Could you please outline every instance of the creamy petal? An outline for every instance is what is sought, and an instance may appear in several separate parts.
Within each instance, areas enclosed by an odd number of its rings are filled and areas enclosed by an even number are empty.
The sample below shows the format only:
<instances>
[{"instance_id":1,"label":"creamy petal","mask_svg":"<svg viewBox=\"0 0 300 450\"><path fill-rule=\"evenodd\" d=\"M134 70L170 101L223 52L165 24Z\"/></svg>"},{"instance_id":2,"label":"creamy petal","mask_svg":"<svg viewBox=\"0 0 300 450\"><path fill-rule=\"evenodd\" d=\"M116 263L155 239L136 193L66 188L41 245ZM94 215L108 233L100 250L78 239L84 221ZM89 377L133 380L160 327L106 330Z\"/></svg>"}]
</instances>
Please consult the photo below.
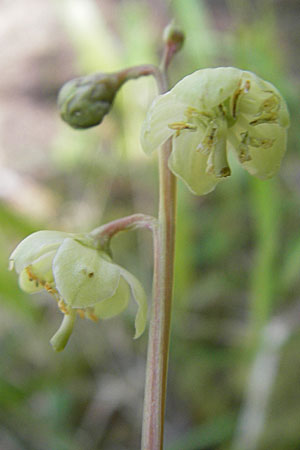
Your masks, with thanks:
<instances>
[{"instance_id":1,"label":"creamy petal","mask_svg":"<svg viewBox=\"0 0 300 450\"><path fill-rule=\"evenodd\" d=\"M58 248L65 238L70 236L70 233L61 232L57 231L47 231L45 230L36 232L30 235L26 238L18 245L9 258L12 268L15 268L16 272L19 273L26 267L33 263L37 259L45 253Z\"/></svg>"},{"instance_id":2,"label":"creamy petal","mask_svg":"<svg viewBox=\"0 0 300 450\"><path fill-rule=\"evenodd\" d=\"M263 112L263 105L265 101L269 107L271 106L273 101L274 110L278 116L278 124L283 127L289 127L289 115L286 103L277 88L269 82L257 77L254 73L250 72L244 71L242 77L244 84L248 79L249 83L249 88L247 93L241 94L237 102L237 113L245 115L249 121L253 120Z\"/></svg>"},{"instance_id":3,"label":"creamy petal","mask_svg":"<svg viewBox=\"0 0 300 450\"><path fill-rule=\"evenodd\" d=\"M217 106L231 96L238 87L242 72L240 69L229 67L221 67L217 68L210 68L197 71L185 77L175 85L170 92L175 96L178 101L185 102L190 106L202 110L208 111Z\"/></svg>"},{"instance_id":4,"label":"creamy petal","mask_svg":"<svg viewBox=\"0 0 300 450\"><path fill-rule=\"evenodd\" d=\"M185 113L188 107L186 102L182 102L177 99L169 92L159 96L154 100L147 113L147 115L142 127L141 134L141 143L144 151L149 154L155 150L176 132L168 126L168 125L186 120Z\"/></svg>"},{"instance_id":5,"label":"creamy petal","mask_svg":"<svg viewBox=\"0 0 300 450\"><path fill-rule=\"evenodd\" d=\"M100 319L108 319L113 317L123 312L127 307L130 296L130 290L127 282L120 276L120 281L117 289L113 296L104 300L103 300L95 305L94 308L93 314Z\"/></svg>"},{"instance_id":6,"label":"creamy petal","mask_svg":"<svg viewBox=\"0 0 300 450\"><path fill-rule=\"evenodd\" d=\"M147 297L143 287L139 280L129 272L124 269L120 267L121 275L126 281L129 285L131 290L132 295L138 307L135 320L135 339L141 336L145 329L147 321Z\"/></svg>"},{"instance_id":7,"label":"creamy petal","mask_svg":"<svg viewBox=\"0 0 300 450\"><path fill-rule=\"evenodd\" d=\"M197 149L203 137L203 131L192 132L187 130L182 132L180 136L173 138L173 150L169 160L169 167L171 171L185 182L188 187L194 194L201 195L207 194L213 190L220 180L214 176L216 175L206 173L208 159L208 155Z\"/></svg>"},{"instance_id":8,"label":"creamy petal","mask_svg":"<svg viewBox=\"0 0 300 450\"><path fill-rule=\"evenodd\" d=\"M120 277L120 270L118 266L107 261L107 256L101 252L95 249L89 248L77 242L73 239L68 238L64 240L63 244L59 248L53 261L53 271L56 287L66 304L76 308L82 308L92 306L100 301L113 296L118 286Z\"/></svg>"},{"instance_id":9,"label":"creamy petal","mask_svg":"<svg viewBox=\"0 0 300 450\"><path fill-rule=\"evenodd\" d=\"M250 174L262 179L268 179L278 172L280 164L286 150L287 130L275 124L262 124L257 126L248 128L250 141L248 148L251 159L252 160L243 162L242 165ZM238 155L238 150L236 144L234 147L234 152Z\"/></svg>"},{"instance_id":10,"label":"creamy petal","mask_svg":"<svg viewBox=\"0 0 300 450\"><path fill-rule=\"evenodd\" d=\"M44 289L42 285L31 278L30 278L26 269L23 269L20 274L19 277L19 285L21 289L25 292L30 294L42 291Z\"/></svg>"}]
</instances>

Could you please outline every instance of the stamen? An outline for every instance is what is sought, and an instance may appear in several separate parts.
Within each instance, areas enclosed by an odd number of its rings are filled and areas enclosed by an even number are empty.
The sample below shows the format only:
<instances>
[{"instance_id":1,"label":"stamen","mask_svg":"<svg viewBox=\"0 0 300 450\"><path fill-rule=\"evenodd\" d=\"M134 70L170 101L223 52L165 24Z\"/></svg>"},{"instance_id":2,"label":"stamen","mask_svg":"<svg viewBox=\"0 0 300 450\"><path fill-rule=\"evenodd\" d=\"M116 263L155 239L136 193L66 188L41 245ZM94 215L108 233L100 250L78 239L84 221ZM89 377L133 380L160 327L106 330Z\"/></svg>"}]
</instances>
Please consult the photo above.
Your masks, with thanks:
<instances>
[{"instance_id":1,"label":"stamen","mask_svg":"<svg viewBox=\"0 0 300 450\"><path fill-rule=\"evenodd\" d=\"M270 92L271 94L263 103L261 107L261 110L270 112L275 110L278 111L280 107L280 100L278 96L272 92L270 91L264 91L266 92Z\"/></svg>"},{"instance_id":2,"label":"stamen","mask_svg":"<svg viewBox=\"0 0 300 450\"><path fill-rule=\"evenodd\" d=\"M197 126L186 122L173 122L175 123L168 124L168 127L173 130L176 130L176 132L175 136L177 137L179 136L181 131L187 129L191 131L195 131L197 130Z\"/></svg>"},{"instance_id":3,"label":"stamen","mask_svg":"<svg viewBox=\"0 0 300 450\"><path fill-rule=\"evenodd\" d=\"M89 308L91 307L87 308L86 309L86 313L85 313L87 318L88 318L95 322L98 322L99 319L98 318L94 313L94 308Z\"/></svg>"},{"instance_id":4,"label":"stamen","mask_svg":"<svg viewBox=\"0 0 300 450\"><path fill-rule=\"evenodd\" d=\"M251 122L248 124L254 126L266 123L270 123L268 124L274 123L274 124L278 123L278 113L274 111L275 112L264 112L261 114L260 114L259 118Z\"/></svg>"},{"instance_id":5,"label":"stamen","mask_svg":"<svg viewBox=\"0 0 300 450\"><path fill-rule=\"evenodd\" d=\"M28 276L29 281L37 281L39 282L38 278L33 274L32 270L32 266L30 265L25 268L25 270Z\"/></svg>"},{"instance_id":6,"label":"stamen","mask_svg":"<svg viewBox=\"0 0 300 450\"><path fill-rule=\"evenodd\" d=\"M231 171L227 159L227 151L226 147L227 131L227 124L225 120L219 120L211 129L209 133L205 136L204 140L209 144L208 148L209 156L207 162L206 173L215 175L218 178L223 178L231 175Z\"/></svg>"},{"instance_id":7,"label":"stamen","mask_svg":"<svg viewBox=\"0 0 300 450\"><path fill-rule=\"evenodd\" d=\"M249 132L245 132L241 133L241 135L242 140L238 147L238 157L240 162L243 163L251 161L252 158L251 157L249 149L249 143L250 139L248 133Z\"/></svg>"},{"instance_id":8,"label":"stamen","mask_svg":"<svg viewBox=\"0 0 300 450\"><path fill-rule=\"evenodd\" d=\"M68 314L69 312L65 303L63 299L61 298L58 302L58 306L61 311L65 314Z\"/></svg>"},{"instance_id":9,"label":"stamen","mask_svg":"<svg viewBox=\"0 0 300 450\"><path fill-rule=\"evenodd\" d=\"M273 146L275 139L269 139L253 137L250 137L250 145L253 147L259 148L260 147L266 149L270 148Z\"/></svg>"},{"instance_id":10,"label":"stamen","mask_svg":"<svg viewBox=\"0 0 300 450\"><path fill-rule=\"evenodd\" d=\"M77 309L76 311L80 318L83 319L85 318L85 311L82 309Z\"/></svg>"},{"instance_id":11,"label":"stamen","mask_svg":"<svg viewBox=\"0 0 300 450\"><path fill-rule=\"evenodd\" d=\"M186 115L188 119L195 118L200 118L201 116L207 119L211 119L212 118L211 114L208 113L204 111L201 111L193 107L188 106L184 114Z\"/></svg>"},{"instance_id":12,"label":"stamen","mask_svg":"<svg viewBox=\"0 0 300 450\"><path fill-rule=\"evenodd\" d=\"M198 146L197 145L196 151L199 151L204 154L209 154L211 151L214 144L214 139L217 129L218 128L214 127L212 126L213 125L209 126L206 133L204 137Z\"/></svg>"},{"instance_id":13,"label":"stamen","mask_svg":"<svg viewBox=\"0 0 300 450\"><path fill-rule=\"evenodd\" d=\"M250 121L250 125L256 126L257 125L265 123L278 123L278 119L279 115L278 113L280 108L280 99L276 94L272 93L271 94L271 95L264 100L260 107L258 114L256 115L257 119L251 122ZM271 92L269 91L264 91L267 92Z\"/></svg>"},{"instance_id":14,"label":"stamen","mask_svg":"<svg viewBox=\"0 0 300 450\"><path fill-rule=\"evenodd\" d=\"M242 94L247 93L249 92L251 85L250 80L246 80L243 86L241 88L242 81L240 80L239 84L238 89L234 92L232 100L232 113L231 113L233 118L236 119L237 108L237 104L239 99Z\"/></svg>"}]
</instances>

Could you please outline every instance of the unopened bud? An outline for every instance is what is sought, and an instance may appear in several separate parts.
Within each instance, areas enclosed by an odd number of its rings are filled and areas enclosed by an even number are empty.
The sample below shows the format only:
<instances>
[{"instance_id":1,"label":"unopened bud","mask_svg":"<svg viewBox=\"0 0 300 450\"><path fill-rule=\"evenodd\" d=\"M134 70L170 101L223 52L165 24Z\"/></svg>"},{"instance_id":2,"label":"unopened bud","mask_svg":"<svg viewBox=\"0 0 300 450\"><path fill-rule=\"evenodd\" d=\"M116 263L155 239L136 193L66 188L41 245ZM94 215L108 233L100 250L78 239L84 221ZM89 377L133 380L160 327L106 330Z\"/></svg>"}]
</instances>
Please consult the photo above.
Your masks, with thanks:
<instances>
[{"instance_id":1,"label":"unopened bud","mask_svg":"<svg viewBox=\"0 0 300 450\"><path fill-rule=\"evenodd\" d=\"M173 47L175 52L179 51L182 48L185 38L184 32L175 26L174 22L172 22L164 29L163 36L163 40L166 45L171 46Z\"/></svg>"},{"instance_id":2,"label":"unopened bud","mask_svg":"<svg viewBox=\"0 0 300 450\"><path fill-rule=\"evenodd\" d=\"M105 116L111 109L116 94L124 81L116 72L109 74L97 74L76 78L64 84L59 93L58 98L58 105L62 119L72 127L78 129L83 129L95 126L100 124Z\"/></svg>"}]
</instances>

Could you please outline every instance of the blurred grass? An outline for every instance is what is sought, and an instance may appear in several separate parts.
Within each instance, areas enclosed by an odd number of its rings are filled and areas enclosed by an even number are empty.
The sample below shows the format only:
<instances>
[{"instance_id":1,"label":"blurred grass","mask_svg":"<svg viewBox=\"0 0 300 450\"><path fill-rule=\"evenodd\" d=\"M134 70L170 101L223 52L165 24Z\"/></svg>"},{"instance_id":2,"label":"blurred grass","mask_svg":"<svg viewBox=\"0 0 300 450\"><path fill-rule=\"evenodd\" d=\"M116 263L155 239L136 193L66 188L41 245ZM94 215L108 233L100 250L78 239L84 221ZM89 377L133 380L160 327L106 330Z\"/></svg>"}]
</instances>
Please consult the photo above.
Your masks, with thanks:
<instances>
[{"instance_id":1,"label":"blurred grass","mask_svg":"<svg viewBox=\"0 0 300 450\"><path fill-rule=\"evenodd\" d=\"M291 2L188 1L175 0L171 2L127 1L62 0L55 2L56 20L72 52L74 76L98 70L113 71L127 65L158 61L162 28L173 16L187 34L185 47L172 64L170 78L172 83L196 69L209 66L232 65L255 72L278 86L287 99L292 117L288 151L280 174L273 181L263 182L252 179L234 163L232 178L207 197L194 198L180 181L179 193L175 273L176 277L167 410L167 450L229 450L245 395L246 383L266 325L271 318L299 300L300 239L299 228L299 81L292 68L299 60L297 48L293 47L293 31L284 21L284 14L299 14L299 6ZM6 271L8 255L18 241L39 228L86 230L119 216L139 211L153 214L157 205L156 157L150 158L143 155L139 143L139 129L147 107L155 94L155 85L149 78L127 84L117 99L112 113L100 127L80 134L58 122L48 159L51 170L45 174L34 174L38 182L52 189L58 199L57 209L51 218L40 219L27 217L6 201L0 203L1 252L0 257L1 344L2 366L0 373L0 449L60 450L121 450L138 448L141 422L146 335L136 342L132 340L133 316L129 311L120 318L100 324L78 322L72 340L63 354L54 355L47 342L61 318L50 298L24 295L18 288L16 277ZM300 373L298 350L300 337L298 332L285 347L269 410L258 450L296 449L300 444L298 421L300 408L297 378ZM113 245L115 258L142 279L150 296L152 268L151 237L143 233L118 236Z\"/></svg>"}]
</instances>

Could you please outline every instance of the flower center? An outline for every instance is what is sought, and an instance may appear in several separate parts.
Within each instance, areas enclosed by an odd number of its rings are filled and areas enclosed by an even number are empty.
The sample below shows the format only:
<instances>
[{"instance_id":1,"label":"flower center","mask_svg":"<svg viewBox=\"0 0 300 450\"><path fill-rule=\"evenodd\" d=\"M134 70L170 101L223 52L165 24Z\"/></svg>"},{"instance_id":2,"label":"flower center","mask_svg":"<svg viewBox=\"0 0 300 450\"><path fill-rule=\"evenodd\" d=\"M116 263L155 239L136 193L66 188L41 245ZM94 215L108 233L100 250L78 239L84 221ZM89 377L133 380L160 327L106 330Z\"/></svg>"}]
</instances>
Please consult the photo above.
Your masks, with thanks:
<instances>
[{"instance_id":1,"label":"flower center","mask_svg":"<svg viewBox=\"0 0 300 450\"><path fill-rule=\"evenodd\" d=\"M198 146L196 150L208 156L206 169L206 173L214 175L218 178L222 178L227 177L231 175L231 171L228 163L227 156L226 139L227 141L227 124L226 120L222 119L217 119L210 122L206 128L206 132L202 140Z\"/></svg>"}]
</instances>

